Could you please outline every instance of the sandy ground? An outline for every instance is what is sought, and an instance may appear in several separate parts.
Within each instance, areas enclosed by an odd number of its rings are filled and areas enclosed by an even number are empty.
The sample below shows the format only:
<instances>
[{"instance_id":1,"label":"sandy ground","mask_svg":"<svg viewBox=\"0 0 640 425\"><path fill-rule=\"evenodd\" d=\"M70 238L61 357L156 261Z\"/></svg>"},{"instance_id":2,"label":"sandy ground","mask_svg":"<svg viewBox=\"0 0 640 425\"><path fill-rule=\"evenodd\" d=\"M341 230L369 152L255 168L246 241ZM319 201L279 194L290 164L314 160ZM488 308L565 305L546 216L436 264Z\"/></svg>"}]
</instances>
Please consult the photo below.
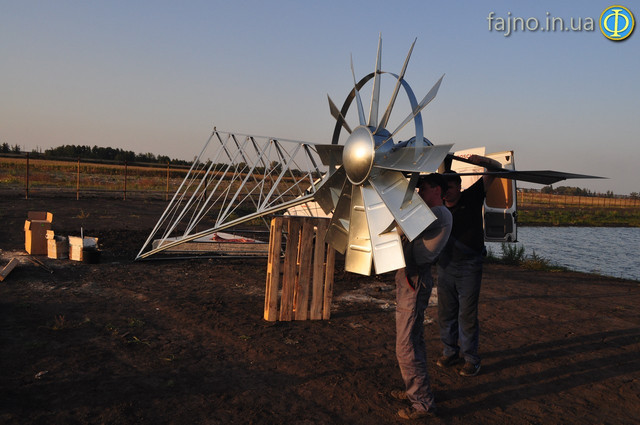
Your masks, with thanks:
<instances>
[{"instance_id":1,"label":"sandy ground","mask_svg":"<svg viewBox=\"0 0 640 425\"><path fill-rule=\"evenodd\" d=\"M394 415L403 404L390 398L387 393L401 384L394 352L394 288L391 274L368 278L345 273L338 261L331 320L325 321L269 322L262 320L267 259L250 260L211 259L132 262L164 206L160 201L55 198L28 200L6 196L0 207L0 267L16 256L22 262L0 285L0 424L384 424L404 422ZM434 363L440 352L435 307L429 306L425 325L430 371L440 414L427 422L439 424L640 424L640 283L572 272L542 272L498 265L486 265L480 305L482 372L474 378L461 378L455 369L441 370ZM29 210L47 210L54 213L53 228L61 234L99 236L103 252L99 265L38 257L53 273L29 261L24 250L23 223Z\"/></svg>"}]
</instances>

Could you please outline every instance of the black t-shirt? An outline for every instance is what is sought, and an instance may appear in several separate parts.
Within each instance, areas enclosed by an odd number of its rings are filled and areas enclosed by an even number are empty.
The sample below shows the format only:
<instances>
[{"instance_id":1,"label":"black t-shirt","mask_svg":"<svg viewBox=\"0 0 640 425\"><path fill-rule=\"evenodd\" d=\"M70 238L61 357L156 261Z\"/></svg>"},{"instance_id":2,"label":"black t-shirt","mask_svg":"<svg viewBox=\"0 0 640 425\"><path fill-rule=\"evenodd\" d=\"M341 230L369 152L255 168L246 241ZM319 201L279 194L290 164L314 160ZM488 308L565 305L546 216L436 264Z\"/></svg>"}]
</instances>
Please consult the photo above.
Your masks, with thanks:
<instances>
[{"instance_id":1,"label":"black t-shirt","mask_svg":"<svg viewBox=\"0 0 640 425\"><path fill-rule=\"evenodd\" d=\"M451 251L460 250L452 242L457 242L462 244L476 253L481 254L484 248L484 240L483 219L482 210L485 197L484 183L482 178L461 193L461 197L455 206L449 208L453 218L453 225L450 238L450 242L447 248L454 257L456 253Z\"/></svg>"}]
</instances>

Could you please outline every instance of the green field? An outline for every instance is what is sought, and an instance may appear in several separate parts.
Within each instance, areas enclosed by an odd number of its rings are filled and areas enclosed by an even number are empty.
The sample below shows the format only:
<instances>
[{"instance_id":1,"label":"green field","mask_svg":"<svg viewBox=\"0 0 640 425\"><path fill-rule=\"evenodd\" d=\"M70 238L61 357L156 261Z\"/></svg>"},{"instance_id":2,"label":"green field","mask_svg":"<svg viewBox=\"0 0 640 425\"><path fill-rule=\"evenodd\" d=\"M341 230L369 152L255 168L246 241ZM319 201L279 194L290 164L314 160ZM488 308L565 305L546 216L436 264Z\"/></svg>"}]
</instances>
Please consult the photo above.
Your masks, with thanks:
<instances>
[{"instance_id":1,"label":"green field","mask_svg":"<svg viewBox=\"0 0 640 425\"><path fill-rule=\"evenodd\" d=\"M526 226L581 226L604 227L640 227L640 208L577 208L573 207L555 208L545 208L547 209L521 207L518 212L518 224Z\"/></svg>"},{"instance_id":2,"label":"green field","mask_svg":"<svg viewBox=\"0 0 640 425\"><path fill-rule=\"evenodd\" d=\"M588 197L542 194L534 192L518 193L518 221L520 225L531 226L582 226L605 227L640 227L640 200L627 197Z\"/></svg>"}]
</instances>

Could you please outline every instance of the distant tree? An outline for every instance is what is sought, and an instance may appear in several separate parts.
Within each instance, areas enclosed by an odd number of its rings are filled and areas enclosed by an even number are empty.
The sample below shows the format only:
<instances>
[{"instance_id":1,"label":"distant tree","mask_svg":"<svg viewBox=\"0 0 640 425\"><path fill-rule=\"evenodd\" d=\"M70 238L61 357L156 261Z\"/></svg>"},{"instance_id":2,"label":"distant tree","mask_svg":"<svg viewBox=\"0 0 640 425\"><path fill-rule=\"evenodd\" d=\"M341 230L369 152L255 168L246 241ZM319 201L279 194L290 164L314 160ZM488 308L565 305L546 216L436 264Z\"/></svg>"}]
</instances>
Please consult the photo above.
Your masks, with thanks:
<instances>
[{"instance_id":1,"label":"distant tree","mask_svg":"<svg viewBox=\"0 0 640 425\"><path fill-rule=\"evenodd\" d=\"M577 196L591 197L596 196L596 193L587 189L575 187L561 186L554 188L550 185L549 186L545 186L541 189L541 193L550 194L562 195ZM615 196L612 194L610 195L600 195L603 196Z\"/></svg>"},{"instance_id":2,"label":"distant tree","mask_svg":"<svg viewBox=\"0 0 640 425\"><path fill-rule=\"evenodd\" d=\"M272 171L272 174L277 175L281 173L282 169L282 165L280 161L276 161L274 160L270 162L270 167Z\"/></svg>"},{"instance_id":3,"label":"distant tree","mask_svg":"<svg viewBox=\"0 0 640 425\"><path fill-rule=\"evenodd\" d=\"M5 153L9 153L11 150L10 145L7 143L5 142L0 145L0 152Z\"/></svg>"},{"instance_id":4,"label":"distant tree","mask_svg":"<svg viewBox=\"0 0 640 425\"><path fill-rule=\"evenodd\" d=\"M640 194L637 192L631 192L630 194L630 198L635 200L640 199Z\"/></svg>"},{"instance_id":5,"label":"distant tree","mask_svg":"<svg viewBox=\"0 0 640 425\"><path fill-rule=\"evenodd\" d=\"M135 160L141 162L157 162L155 154L151 153L146 153L144 154L140 154L135 156Z\"/></svg>"},{"instance_id":6,"label":"distant tree","mask_svg":"<svg viewBox=\"0 0 640 425\"><path fill-rule=\"evenodd\" d=\"M20 145L16 144L12 147L12 152L15 153L21 153L21 149Z\"/></svg>"}]
</instances>

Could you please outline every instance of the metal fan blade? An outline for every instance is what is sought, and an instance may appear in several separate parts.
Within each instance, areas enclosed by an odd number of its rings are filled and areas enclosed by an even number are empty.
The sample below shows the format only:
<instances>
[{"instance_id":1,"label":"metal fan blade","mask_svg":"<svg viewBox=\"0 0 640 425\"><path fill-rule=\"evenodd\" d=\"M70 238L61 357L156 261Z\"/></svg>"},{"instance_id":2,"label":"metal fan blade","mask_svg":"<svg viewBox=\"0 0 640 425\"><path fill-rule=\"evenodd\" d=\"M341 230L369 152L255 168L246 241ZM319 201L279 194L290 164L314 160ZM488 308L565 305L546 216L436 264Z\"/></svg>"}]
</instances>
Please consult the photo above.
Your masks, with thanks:
<instances>
[{"instance_id":1,"label":"metal fan blade","mask_svg":"<svg viewBox=\"0 0 640 425\"><path fill-rule=\"evenodd\" d=\"M331 166L342 165L342 152L344 148L344 145L330 144L324 144L322 145L315 145L316 150L323 164L324 165Z\"/></svg>"},{"instance_id":2,"label":"metal fan blade","mask_svg":"<svg viewBox=\"0 0 640 425\"><path fill-rule=\"evenodd\" d=\"M377 134L381 129L386 128L394 105L401 86L401 82L404 77L412 51L417 40L417 37L412 44L409 51L404 63L400 74L395 85L394 90L384 114L377 127L374 134Z\"/></svg>"},{"instance_id":3,"label":"metal fan blade","mask_svg":"<svg viewBox=\"0 0 640 425\"><path fill-rule=\"evenodd\" d=\"M371 240L368 227L367 220L362 193L362 186L352 185L352 190L350 214L347 250L345 256L345 271L366 275L370 275L371 271L372 251Z\"/></svg>"},{"instance_id":4,"label":"metal fan blade","mask_svg":"<svg viewBox=\"0 0 640 425\"><path fill-rule=\"evenodd\" d=\"M349 239L350 217L351 198L352 186L349 182L345 182L331 219L326 235L325 240L336 250L342 254L345 254Z\"/></svg>"},{"instance_id":5,"label":"metal fan blade","mask_svg":"<svg viewBox=\"0 0 640 425\"><path fill-rule=\"evenodd\" d=\"M342 114L333 102L331 98L327 95L329 103L331 115L344 127L346 131L350 134L352 133L352 130L346 121L346 120Z\"/></svg>"},{"instance_id":6,"label":"metal fan blade","mask_svg":"<svg viewBox=\"0 0 640 425\"><path fill-rule=\"evenodd\" d=\"M369 183L365 183L362 190L364 204L371 241L375 271L379 274L405 267L404 256L400 237L393 224L394 218L376 191Z\"/></svg>"},{"instance_id":7,"label":"metal fan blade","mask_svg":"<svg viewBox=\"0 0 640 425\"><path fill-rule=\"evenodd\" d=\"M351 55L351 66L352 74L354 82L354 89L356 97L356 101L357 105L359 120L360 125L364 126L366 125L366 121L363 107L362 102L357 85L353 63L353 60Z\"/></svg>"},{"instance_id":8,"label":"metal fan blade","mask_svg":"<svg viewBox=\"0 0 640 425\"><path fill-rule=\"evenodd\" d=\"M388 152L383 152L377 151L375 163L374 167L407 172L435 172L446 157L453 145L450 144L446 145L438 145L428 146L421 148L416 148L412 146L404 147ZM416 159L416 151L420 150Z\"/></svg>"},{"instance_id":9,"label":"metal fan blade","mask_svg":"<svg viewBox=\"0 0 640 425\"><path fill-rule=\"evenodd\" d=\"M408 239L413 240L432 222L437 219L430 209L418 195L414 190L410 203L406 206L402 208L402 203L409 184L404 175L398 171L390 171L381 169L377 175L372 176L369 180L386 205L389 210L394 217L396 222Z\"/></svg>"},{"instance_id":10,"label":"metal fan blade","mask_svg":"<svg viewBox=\"0 0 640 425\"><path fill-rule=\"evenodd\" d=\"M436 96L442 81L444 77L444 74L436 83L432 88L417 106L405 119L398 127L394 130L389 138L391 138L405 126L415 117L419 114L421 110L425 108ZM420 143L416 139L416 144Z\"/></svg>"},{"instance_id":11,"label":"metal fan blade","mask_svg":"<svg viewBox=\"0 0 640 425\"><path fill-rule=\"evenodd\" d=\"M368 125L371 127L376 127L378 120L379 99L380 93L380 86L381 64L381 49L382 39L380 34L377 54L376 65L374 73L374 79L371 99L369 115L369 121Z\"/></svg>"},{"instance_id":12,"label":"metal fan blade","mask_svg":"<svg viewBox=\"0 0 640 425\"><path fill-rule=\"evenodd\" d=\"M343 167L341 167L325 179L316 191L314 197L315 200L320 206L326 214L328 214L335 209L341 195L346 179L346 173Z\"/></svg>"}]
</instances>

